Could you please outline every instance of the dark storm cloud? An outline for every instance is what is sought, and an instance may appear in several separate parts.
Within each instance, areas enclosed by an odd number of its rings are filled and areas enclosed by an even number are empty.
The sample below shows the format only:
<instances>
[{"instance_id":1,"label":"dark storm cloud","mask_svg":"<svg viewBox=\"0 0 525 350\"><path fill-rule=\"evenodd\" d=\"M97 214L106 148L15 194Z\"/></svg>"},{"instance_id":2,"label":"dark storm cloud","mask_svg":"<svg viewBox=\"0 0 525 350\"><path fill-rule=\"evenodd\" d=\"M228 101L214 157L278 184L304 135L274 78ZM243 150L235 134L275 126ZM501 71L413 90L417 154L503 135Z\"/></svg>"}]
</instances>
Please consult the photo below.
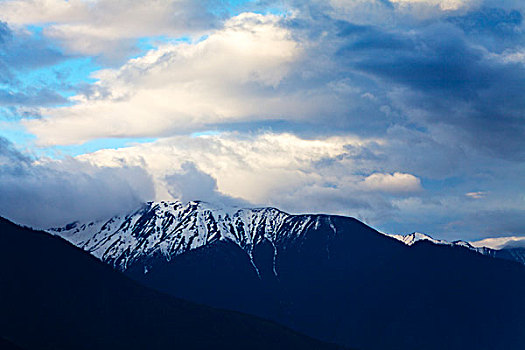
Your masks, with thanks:
<instances>
[{"instance_id":1,"label":"dark storm cloud","mask_svg":"<svg viewBox=\"0 0 525 350\"><path fill-rule=\"evenodd\" d=\"M0 216L28 225L40 228L46 228L63 225L75 220L88 220L105 218L132 210L145 201L155 197L151 178L143 169L136 167L124 167L116 168L98 167L72 159L42 163L35 163L32 158L21 153L7 140L0 137Z\"/></svg>"},{"instance_id":2,"label":"dark storm cloud","mask_svg":"<svg viewBox=\"0 0 525 350\"><path fill-rule=\"evenodd\" d=\"M525 130L525 103L522 92L525 87L525 70L522 62L505 62L502 58L489 56L487 52L470 44L457 29L443 25L424 29L410 47L392 50L388 49L361 57L355 64L357 68L370 73L386 81L409 89L394 101L399 103L404 113L410 115L413 121L422 124L448 124L458 129L458 137L470 142L473 146L489 152L498 157L525 160L525 141L523 137Z\"/></svg>"},{"instance_id":3,"label":"dark storm cloud","mask_svg":"<svg viewBox=\"0 0 525 350\"><path fill-rule=\"evenodd\" d=\"M367 122L365 128L381 124L388 126L393 123L406 126L413 122L418 128L434 128L444 124L453 127L457 141L497 157L519 160L525 160L525 100L522 95L525 88L525 62L508 59L509 48L517 50L523 42L523 34L520 26L522 21L521 13L515 10L484 9L461 17L439 18L411 25L385 26L380 24L364 25L338 20L323 20L317 29L330 30L332 36L325 39L329 43L322 46L333 50L332 61L339 76L347 76L357 86L371 92L379 105L388 105L389 110L396 113L398 119L392 120L378 112L372 101L362 101L362 105L340 116L340 118L354 121L366 118ZM505 39L506 52L502 52L502 35ZM480 32L484 32L483 41L478 37ZM498 45L491 43L500 41Z\"/></svg>"},{"instance_id":4,"label":"dark storm cloud","mask_svg":"<svg viewBox=\"0 0 525 350\"><path fill-rule=\"evenodd\" d=\"M326 100L318 112L307 119L270 124L268 128L293 132L306 137L322 134L326 135L350 132L365 136L384 136L390 127L399 126L421 130L447 129L450 134L446 141L455 143L495 157L521 161L525 158L525 100L522 93L525 87L525 63L508 59L507 55L523 47L522 15L519 9L482 6L474 10L446 12L424 20L418 20L406 14L400 15L394 5L388 2L370 2L380 10L376 18L369 20L346 19L326 3L312 1L292 4L301 10L301 14L285 20L282 24L290 28L297 41L316 43L307 47L307 52L278 88L283 96L301 93L313 96L324 93L333 97L332 101ZM260 123L256 120L238 126L245 129L258 128Z\"/></svg>"},{"instance_id":5,"label":"dark storm cloud","mask_svg":"<svg viewBox=\"0 0 525 350\"><path fill-rule=\"evenodd\" d=\"M455 28L445 25L437 25L424 29L415 36L405 33L397 33L387 34L379 32L373 32L347 47L341 52L341 56L347 56L350 63L358 69L375 75L387 80L405 85L419 91L452 95L459 93L466 98L470 97L475 90L483 86L493 78L494 74L482 64L483 53L478 49L471 48L459 37L460 33ZM386 41L391 44L385 45Z\"/></svg>"},{"instance_id":6,"label":"dark storm cloud","mask_svg":"<svg viewBox=\"0 0 525 350\"><path fill-rule=\"evenodd\" d=\"M335 11L325 2L310 1L295 3L302 13L287 23L298 38L306 38L318 44L309 47L308 56L326 63L318 77L296 85L316 88L344 78L364 99L352 99L347 91L340 94L340 101L346 101L348 107L298 125L286 125L289 131L308 136L315 134L333 135L343 131L362 135L376 135L386 140L386 144L347 150L349 154L323 160L315 165L320 167L351 159L354 166L390 173L399 169L423 178L433 184L414 204L399 202L394 203L400 210L385 207L384 215L375 221L390 232L407 232L416 229L455 239L524 233L523 216L522 165L525 158L525 37L523 30L523 3L510 1L492 2L485 1L478 6L457 11L443 11L420 19L397 11L397 5L371 1L365 5L376 6L378 13L365 12L368 16L358 16L360 2L346 2L354 8L347 13ZM481 188L494 190L494 196L472 203L464 194ZM366 196L375 213L380 213L382 207ZM337 203L337 190L325 201L328 209L332 200ZM300 66L304 72L313 65L309 62ZM517 209L495 209L513 207Z\"/></svg>"}]
</instances>

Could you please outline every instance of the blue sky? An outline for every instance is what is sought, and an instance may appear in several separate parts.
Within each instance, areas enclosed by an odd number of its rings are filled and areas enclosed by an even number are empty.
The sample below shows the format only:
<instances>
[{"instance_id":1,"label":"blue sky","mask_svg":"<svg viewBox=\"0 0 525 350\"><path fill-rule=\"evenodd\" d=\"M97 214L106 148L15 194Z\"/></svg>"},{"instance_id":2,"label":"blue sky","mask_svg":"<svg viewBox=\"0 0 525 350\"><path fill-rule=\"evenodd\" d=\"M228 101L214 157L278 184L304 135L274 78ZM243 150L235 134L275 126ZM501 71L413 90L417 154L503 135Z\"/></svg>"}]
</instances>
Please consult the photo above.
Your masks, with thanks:
<instances>
[{"instance_id":1,"label":"blue sky","mask_svg":"<svg viewBox=\"0 0 525 350\"><path fill-rule=\"evenodd\" d=\"M0 214L19 222L42 227L60 224L68 220L102 218L127 210L145 200L198 199L257 206L273 205L289 212L321 212L352 215L383 231L394 233L424 232L439 238L475 240L490 237L525 235L525 66L524 5L520 1L460 0L215 1L163 0L152 2L4 0L0 4L0 170ZM66 191L56 191L60 181L70 183Z\"/></svg>"}]
</instances>

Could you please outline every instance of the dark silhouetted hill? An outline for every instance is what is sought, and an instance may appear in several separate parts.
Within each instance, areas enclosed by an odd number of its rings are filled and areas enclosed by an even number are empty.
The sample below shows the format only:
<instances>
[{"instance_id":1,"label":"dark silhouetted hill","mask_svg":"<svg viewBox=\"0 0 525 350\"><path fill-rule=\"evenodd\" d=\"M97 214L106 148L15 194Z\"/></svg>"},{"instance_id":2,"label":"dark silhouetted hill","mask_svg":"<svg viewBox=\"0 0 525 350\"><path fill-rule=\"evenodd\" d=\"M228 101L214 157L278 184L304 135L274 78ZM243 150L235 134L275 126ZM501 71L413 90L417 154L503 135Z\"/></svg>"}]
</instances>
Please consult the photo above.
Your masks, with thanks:
<instances>
[{"instance_id":1,"label":"dark silhouetted hill","mask_svg":"<svg viewBox=\"0 0 525 350\"><path fill-rule=\"evenodd\" d=\"M0 218L0 328L1 346L7 347L12 343L26 350L41 349L208 349L333 349L333 347L311 339L272 323L242 314L213 309L176 299L148 289L137 284L113 269L58 237L17 226Z\"/></svg>"}]
</instances>

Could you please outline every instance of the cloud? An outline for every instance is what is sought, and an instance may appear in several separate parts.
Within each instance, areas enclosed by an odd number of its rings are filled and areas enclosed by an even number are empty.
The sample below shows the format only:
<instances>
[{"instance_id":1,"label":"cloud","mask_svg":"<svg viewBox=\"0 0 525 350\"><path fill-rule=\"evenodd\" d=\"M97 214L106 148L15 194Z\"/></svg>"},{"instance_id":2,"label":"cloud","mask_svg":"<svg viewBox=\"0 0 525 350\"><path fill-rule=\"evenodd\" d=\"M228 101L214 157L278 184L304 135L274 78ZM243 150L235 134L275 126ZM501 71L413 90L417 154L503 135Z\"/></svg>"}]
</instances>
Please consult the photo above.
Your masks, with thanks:
<instances>
[{"instance_id":1,"label":"cloud","mask_svg":"<svg viewBox=\"0 0 525 350\"><path fill-rule=\"evenodd\" d=\"M195 44L167 44L149 52L145 56L131 60L119 70L102 70L94 76L100 80L93 85L89 94L76 96L72 100L75 105L42 111L47 118L25 122L29 131L37 135L40 143L45 145L80 143L95 138L110 137L164 136L191 131L211 123L240 120L250 117L270 118L278 116L286 106L286 101L281 99L275 91L288 70L289 65L299 53L300 49L287 30L279 25L279 17L271 15L243 14L227 21L224 28L212 34L204 40ZM99 128L103 119L105 127Z\"/></svg>"},{"instance_id":2,"label":"cloud","mask_svg":"<svg viewBox=\"0 0 525 350\"><path fill-rule=\"evenodd\" d=\"M525 248L525 237L521 236L511 236L509 237L504 237L488 238L472 242L469 242L475 247L486 247L494 249L511 248L521 247Z\"/></svg>"},{"instance_id":3,"label":"cloud","mask_svg":"<svg viewBox=\"0 0 525 350\"><path fill-rule=\"evenodd\" d=\"M371 190L380 191L395 194L415 193L422 190L420 179L410 174L396 172L392 174L387 174L375 173L365 178L363 182L366 187Z\"/></svg>"},{"instance_id":4,"label":"cloud","mask_svg":"<svg viewBox=\"0 0 525 350\"><path fill-rule=\"evenodd\" d=\"M473 0L389 0L393 3L404 5L421 5L434 7L438 7L442 10L457 10L461 8L472 4L478 2Z\"/></svg>"},{"instance_id":5,"label":"cloud","mask_svg":"<svg viewBox=\"0 0 525 350\"><path fill-rule=\"evenodd\" d=\"M46 40L25 31L14 31L5 25L5 29L6 33L0 43L0 50L2 53L2 63L11 70L16 70L21 71L39 68L56 64L65 60L68 57L58 50L51 41Z\"/></svg>"},{"instance_id":6,"label":"cloud","mask_svg":"<svg viewBox=\"0 0 525 350\"><path fill-rule=\"evenodd\" d=\"M397 123L402 125L409 121L432 132L440 128L449 127L455 134L455 141L499 157L525 159L523 139L520 135L524 133L523 99L517 94L525 82L525 67L507 59L509 52L515 52L520 43L518 38L522 36L521 19L514 10L500 10L499 15L471 14L441 19L435 19L423 25L416 23L408 28L402 25L370 26L341 26L345 42L338 52L341 62L378 79L389 100L385 105L402 117ZM513 36L505 35L505 41L501 39L502 31L513 31ZM473 21L467 16L481 17L480 21ZM483 37L477 34L482 29Z\"/></svg>"},{"instance_id":7,"label":"cloud","mask_svg":"<svg viewBox=\"0 0 525 350\"><path fill-rule=\"evenodd\" d=\"M57 161L42 159L37 161L21 153L4 138L0 138L0 215L19 223L39 228L46 228L63 225L76 220L87 220L107 218L120 213L126 213L135 208L145 201L154 198L154 190L149 176L141 167L125 166L109 168L96 166L70 158Z\"/></svg>"},{"instance_id":8,"label":"cloud","mask_svg":"<svg viewBox=\"0 0 525 350\"><path fill-rule=\"evenodd\" d=\"M255 206L273 206L294 213L315 212L351 215L371 223L378 223L392 216L397 210L391 199L394 193L396 198L414 195L409 189L415 189L413 184L400 184L406 174L396 175L395 188L372 190L364 182L371 167L377 169L377 165L362 156L370 151L368 147L379 144L380 140L358 138L349 136L312 139L302 139L294 135L285 133L264 133L249 135L234 133L224 133L198 136L179 136L117 150L103 150L78 157L101 166L142 165L153 176L156 186L157 199L162 200L176 198L186 200L194 199L231 204L233 196L236 204L240 200Z\"/></svg>"},{"instance_id":9,"label":"cloud","mask_svg":"<svg viewBox=\"0 0 525 350\"><path fill-rule=\"evenodd\" d=\"M509 39L514 39L520 34L521 30L520 26L523 20L523 16L519 9L511 9L484 7L467 13L460 16L455 16L448 18L448 21L457 25L470 35L477 35L481 34L496 35L505 41ZM480 37L476 37L476 39L483 39Z\"/></svg>"},{"instance_id":10,"label":"cloud","mask_svg":"<svg viewBox=\"0 0 525 350\"><path fill-rule=\"evenodd\" d=\"M88 161L97 167L140 167L151 175L158 199L205 197L227 202L232 196L256 205L273 205L292 212L328 212L358 216L388 232L429 232L440 238L453 239L505 234L520 235L524 229L520 214L524 209L524 165L525 103L522 95L525 85L523 2L511 0L438 1L334 0L287 1L278 3L285 8L280 15L244 13L221 22L213 21L202 26L174 29L158 16L158 31L152 23L136 21L137 14L148 13L138 2L129 2L130 20L114 15L123 8L123 2L96 1L87 9L87 2L19 1L5 13L16 19L13 9L21 4L44 6L41 11L28 11L28 21L42 23L44 37L79 53L98 55L101 50L129 54L128 45L133 45L139 32L149 35L167 34L160 44L135 57L94 73L95 81L69 100L67 107L30 107L42 118L23 122L40 146L89 143L95 146L100 138L157 137L157 142L79 156L78 161ZM6 100L28 100L39 92L26 90L24 95L4 96ZM260 13L268 13L274 2L258 3ZM182 32L197 33L184 40L171 40ZM151 9L156 14L155 6L171 6L169 1L158 2ZM491 194L483 201L475 188ZM12 23L30 23L20 16ZM194 14L199 18L208 16L206 11ZM126 32L131 20L137 27ZM38 17L42 13L54 23ZM16 59L5 64L12 68Z\"/></svg>"},{"instance_id":11,"label":"cloud","mask_svg":"<svg viewBox=\"0 0 525 350\"><path fill-rule=\"evenodd\" d=\"M302 138L290 133L243 133L232 132L173 137L115 150L108 149L82 155L77 158L103 167L141 166L151 175L155 184L156 198L160 200L179 198L189 199L194 196L206 201L226 201L231 197L238 198L255 206L274 206L292 213L328 213L354 216L385 232L407 233L415 230L428 232L440 238L452 240L521 232L525 227L520 226L519 213L510 214L523 206L523 194L515 189L525 185L521 165L502 160L474 157L470 159L460 153L457 161L450 161L455 152L440 154L443 148L431 140L420 140L419 136L380 139L349 136ZM472 200L465 196L471 189L473 183L491 193L490 200ZM173 173L181 175L173 178L170 185L168 180ZM496 215L494 210L502 210L506 214ZM503 173L497 169L507 169ZM191 182L192 177L199 180Z\"/></svg>"},{"instance_id":12,"label":"cloud","mask_svg":"<svg viewBox=\"0 0 525 350\"><path fill-rule=\"evenodd\" d=\"M39 79L24 79L30 72L57 64L64 61L66 57L55 48L50 42L40 39L25 31L14 31L5 22L0 22L0 107L4 107L1 111L0 118L21 117L31 110L31 115L39 115L39 109L43 106L54 106L67 103L67 99L57 92L52 84Z\"/></svg>"},{"instance_id":13,"label":"cloud","mask_svg":"<svg viewBox=\"0 0 525 350\"><path fill-rule=\"evenodd\" d=\"M376 17L371 23L359 24L332 17L334 7L314 3L325 16L316 16L303 10L288 16L263 15L245 13L230 19L201 42L164 45L128 62L118 69L100 71L94 76L99 79L87 93L74 96L72 106L42 110L44 119L26 122L28 130L37 135L41 145L74 144L102 137L163 137L213 128L235 127L235 123L254 125L266 121L286 121L290 127L285 131L298 132L305 129L314 137L322 133L326 135L346 132L382 136L391 128L406 127L415 130L425 130L426 134L451 148L471 148L498 158L519 160L525 157L522 135L525 131L523 111L524 103L519 93L525 85L525 66L516 60L521 32L521 17L512 9L458 11L425 21L404 21L396 6L388 6L383 2L372 2L393 16L390 23ZM364 2L354 1L336 6L368 6ZM514 34L501 41L501 33L510 31ZM97 127L102 119L108 128Z\"/></svg>"},{"instance_id":14,"label":"cloud","mask_svg":"<svg viewBox=\"0 0 525 350\"><path fill-rule=\"evenodd\" d=\"M328 158L333 158L346 152L345 145L352 145L359 147L371 141L352 137L320 139L312 140L303 139L291 134L262 133L249 136L231 133L196 136L179 136L165 139L152 143L123 148L116 150L101 150L91 154L81 155L79 159L89 161L102 166L119 166L124 162L130 165L142 165L157 177L157 194L160 198L170 195L163 180L174 173L187 173L182 166L189 162L195 165L199 171L212 176L217 182L218 191L226 195L243 199L256 204L264 201L283 192L301 188L312 182L329 182L332 177L324 179L320 172L327 171L334 165L320 165L315 162Z\"/></svg>"},{"instance_id":15,"label":"cloud","mask_svg":"<svg viewBox=\"0 0 525 350\"><path fill-rule=\"evenodd\" d=\"M5 43L6 39L10 37L11 33L11 32L5 22L0 22L0 44L1 44Z\"/></svg>"},{"instance_id":16,"label":"cloud","mask_svg":"<svg viewBox=\"0 0 525 350\"><path fill-rule=\"evenodd\" d=\"M465 227L476 230L479 236L489 237L508 236L515 236L523 234L525 231L525 209L522 207L505 207L503 203L500 208L495 207L470 212L462 217L460 221L455 224L458 229Z\"/></svg>"},{"instance_id":17,"label":"cloud","mask_svg":"<svg viewBox=\"0 0 525 350\"><path fill-rule=\"evenodd\" d=\"M486 197L487 196L487 192L479 191L475 192L469 192L465 194L466 197L474 199L481 199Z\"/></svg>"},{"instance_id":18,"label":"cloud","mask_svg":"<svg viewBox=\"0 0 525 350\"><path fill-rule=\"evenodd\" d=\"M10 0L0 2L0 18L14 25L39 25L44 27L43 31L45 36L58 42L66 49L68 53L99 56L113 62L117 62L126 57L135 50L135 39L152 36L160 36L179 37L185 35L198 35L205 29L211 28L217 24L217 17L211 13L208 6L212 1L168 0L141 1L107 0L96 0L92 1L80 0L67 1L63 0Z\"/></svg>"},{"instance_id":19,"label":"cloud","mask_svg":"<svg viewBox=\"0 0 525 350\"><path fill-rule=\"evenodd\" d=\"M16 92L9 90L0 89L0 105L9 106L42 107L40 106L62 104L68 102L65 98L51 89L45 88L38 89L38 88L31 87L22 92Z\"/></svg>"},{"instance_id":20,"label":"cloud","mask_svg":"<svg viewBox=\"0 0 525 350\"><path fill-rule=\"evenodd\" d=\"M165 177L165 181L169 194L175 199L185 202L200 200L209 202L222 204L228 206L249 207L252 205L248 202L222 194L218 191L217 182L213 177L199 170L194 163L189 162L181 163L181 171L173 173Z\"/></svg>"}]
</instances>

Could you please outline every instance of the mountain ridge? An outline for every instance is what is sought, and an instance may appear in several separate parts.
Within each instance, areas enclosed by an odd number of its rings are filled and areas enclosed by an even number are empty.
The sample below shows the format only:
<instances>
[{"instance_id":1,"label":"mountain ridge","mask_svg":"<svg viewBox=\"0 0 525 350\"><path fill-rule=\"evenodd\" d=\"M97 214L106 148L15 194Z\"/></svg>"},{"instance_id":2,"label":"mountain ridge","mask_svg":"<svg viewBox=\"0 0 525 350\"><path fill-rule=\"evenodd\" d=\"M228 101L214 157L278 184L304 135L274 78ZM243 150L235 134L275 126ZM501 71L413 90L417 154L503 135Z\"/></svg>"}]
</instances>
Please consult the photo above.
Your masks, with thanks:
<instances>
[{"instance_id":1,"label":"mountain ridge","mask_svg":"<svg viewBox=\"0 0 525 350\"><path fill-rule=\"evenodd\" d=\"M420 240L409 246L395 238L387 236L353 218L327 215L291 215L272 209L210 208L208 204L191 202L186 205L173 203L151 203L134 216L120 218L114 221L110 230L88 234L81 224L71 225L69 230L58 232L71 240L76 235L77 242L140 283L168 294L208 305L245 312L278 322L291 328L322 340L364 350L394 349L413 350L464 349L468 346L478 349L518 349L525 341L522 330L525 325L525 267L517 263L489 257L459 245L435 244L426 240ZM173 209L169 205L176 205L176 211L163 215Z\"/></svg>"},{"instance_id":2,"label":"mountain ridge","mask_svg":"<svg viewBox=\"0 0 525 350\"><path fill-rule=\"evenodd\" d=\"M126 270L132 263L150 256L163 256L167 261L183 253L210 243L217 239L229 239L247 252L257 273L259 268L253 263L253 245L265 239L272 245L276 255L275 243L282 238L274 235L284 223L294 219L300 219L290 229L294 232L303 232L307 225L318 225L321 218L339 217L338 215L318 214L305 214L293 215L272 207L251 208L223 207L200 201L191 201L187 203L162 201L158 202L148 202L130 214L116 216L110 219L86 223L75 222L60 228L54 228L46 231L62 237L122 271ZM486 247L476 247L466 241L458 241L450 242L433 238L426 234L416 232L406 235L381 233L410 246L418 241L427 240L435 244L460 246L490 257L501 258L525 264L525 249L509 248L499 250ZM152 267L144 265L145 274Z\"/></svg>"},{"instance_id":3,"label":"mountain ridge","mask_svg":"<svg viewBox=\"0 0 525 350\"><path fill-rule=\"evenodd\" d=\"M525 248L521 247L504 247L497 249L484 246L476 246L471 242L460 240L453 241L451 242L444 240L435 239L429 235L417 232L406 235L389 234L385 233L385 235L396 239L409 246L411 246L420 241L428 241L434 244L454 246L462 247L486 256L517 262L525 266Z\"/></svg>"}]
</instances>

